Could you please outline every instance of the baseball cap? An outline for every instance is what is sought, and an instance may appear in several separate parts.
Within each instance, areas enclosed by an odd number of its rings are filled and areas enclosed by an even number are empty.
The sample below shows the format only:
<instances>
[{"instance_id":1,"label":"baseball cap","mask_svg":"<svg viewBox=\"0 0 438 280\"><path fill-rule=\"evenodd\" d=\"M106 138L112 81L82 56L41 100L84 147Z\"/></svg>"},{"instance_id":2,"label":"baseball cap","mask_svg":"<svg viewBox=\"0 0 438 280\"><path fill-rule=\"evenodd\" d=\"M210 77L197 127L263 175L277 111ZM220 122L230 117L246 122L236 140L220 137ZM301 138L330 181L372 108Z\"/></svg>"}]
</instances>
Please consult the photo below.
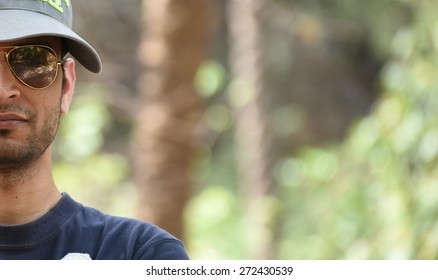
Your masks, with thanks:
<instances>
[{"instance_id":1,"label":"baseball cap","mask_svg":"<svg viewBox=\"0 0 438 280\"><path fill-rule=\"evenodd\" d=\"M101 72L102 64L99 56L94 48L72 30L72 9L71 0L0 0L0 42L4 42L14 40L42 36L54 36L63 38L68 51L79 63L92 72L97 73Z\"/></svg>"}]
</instances>

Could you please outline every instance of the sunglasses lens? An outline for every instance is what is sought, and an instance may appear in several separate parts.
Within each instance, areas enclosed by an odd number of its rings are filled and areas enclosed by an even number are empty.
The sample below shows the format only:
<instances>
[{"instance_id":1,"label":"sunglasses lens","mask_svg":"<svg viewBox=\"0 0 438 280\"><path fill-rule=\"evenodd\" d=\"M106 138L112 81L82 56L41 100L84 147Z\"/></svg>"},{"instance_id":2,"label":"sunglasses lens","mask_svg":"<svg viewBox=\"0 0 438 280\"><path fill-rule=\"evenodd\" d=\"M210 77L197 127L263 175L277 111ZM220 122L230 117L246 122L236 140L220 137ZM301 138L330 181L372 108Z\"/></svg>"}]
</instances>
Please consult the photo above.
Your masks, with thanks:
<instances>
[{"instance_id":1,"label":"sunglasses lens","mask_svg":"<svg viewBox=\"0 0 438 280\"><path fill-rule=\"evenodd\" d=\"M54 80L56 78L58 65L58 59L51 49L41 46L25 46L21 47L18 47L10 51L8 58L8 62L12 71L14 72L15 76L25 84L34 88L43 88L49 86Z\"/></svg>"}]
</instances>

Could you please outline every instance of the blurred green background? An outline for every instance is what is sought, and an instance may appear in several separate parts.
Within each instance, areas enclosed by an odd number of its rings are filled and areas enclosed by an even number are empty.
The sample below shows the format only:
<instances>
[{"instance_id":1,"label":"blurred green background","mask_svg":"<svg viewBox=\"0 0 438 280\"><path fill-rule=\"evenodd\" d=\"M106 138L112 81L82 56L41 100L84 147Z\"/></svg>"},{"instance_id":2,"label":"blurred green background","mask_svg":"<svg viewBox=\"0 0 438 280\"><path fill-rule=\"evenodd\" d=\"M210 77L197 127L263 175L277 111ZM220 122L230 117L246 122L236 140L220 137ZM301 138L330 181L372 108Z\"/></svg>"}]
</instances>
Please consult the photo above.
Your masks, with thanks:
<instances>
[{"instance_id":1,"label":"blurred green background","mask_svg":"<svg viewBox=\"0 0 438 280\"><path fill-rule=\"evenodd\" d=\"M208 14L214 21L210 30L205 58L198 66L193 81L203 109L194 129L192 161L188 162L191 187L181 215L184 234L182 238L192 259L434 259L438 257L438 25L438 0L211 0L212 7ZM63 119L56 143L55 176L59 188L86 204L116 215L138 217L139 187L134 174L138 143L133 146L141 103L139 95L141 66L138 59L142 30L151 28L142 20L146 1L150 8L159 2L169 2L169 11L195 1L132 0L123 2L112 0L98 1L74 0L76 31L91 42L100 53L104 62L104 72L99 75L88 74L81 67L77 68L79 79L72 111Z\"/></svg>"}]
</instances>

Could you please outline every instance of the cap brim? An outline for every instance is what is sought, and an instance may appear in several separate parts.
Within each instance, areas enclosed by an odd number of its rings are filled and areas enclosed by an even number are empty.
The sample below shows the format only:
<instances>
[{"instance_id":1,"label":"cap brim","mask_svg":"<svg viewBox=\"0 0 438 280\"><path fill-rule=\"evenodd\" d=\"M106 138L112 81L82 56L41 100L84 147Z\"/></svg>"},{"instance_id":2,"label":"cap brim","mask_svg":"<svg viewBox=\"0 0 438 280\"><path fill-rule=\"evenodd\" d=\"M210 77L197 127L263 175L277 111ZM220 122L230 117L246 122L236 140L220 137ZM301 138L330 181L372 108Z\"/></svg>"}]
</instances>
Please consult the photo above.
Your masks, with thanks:
<instances>
[{"instance_id":1,"label":"cap brim","mask_svg":"<svg viewBox=\"0 0 438 280\"><path fill-rule=\"evenodd\" d=\"M97 52L82 38L66 26L57 20L48 16L38 13L21 10L0 10L0 42L43 36L54 36L64 38L67 44L68 50L75 59L86 68L92 72L99 73L102 68L101 60Z\"/></svg>"}]
</instances>

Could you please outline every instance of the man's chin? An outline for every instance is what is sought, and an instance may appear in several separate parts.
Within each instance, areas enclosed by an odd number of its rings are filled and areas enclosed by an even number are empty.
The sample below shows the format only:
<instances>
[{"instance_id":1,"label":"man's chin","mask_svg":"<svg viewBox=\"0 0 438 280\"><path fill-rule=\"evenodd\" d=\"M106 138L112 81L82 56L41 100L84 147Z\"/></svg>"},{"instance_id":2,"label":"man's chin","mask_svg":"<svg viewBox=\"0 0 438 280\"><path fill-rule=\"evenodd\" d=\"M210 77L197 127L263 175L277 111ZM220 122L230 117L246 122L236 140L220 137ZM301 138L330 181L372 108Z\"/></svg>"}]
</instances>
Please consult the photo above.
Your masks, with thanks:
<instances>
[{"instance_id":1,"label":"man's chin","mask_svg":"<svg viewBox=\"0 0 438 280\"><path fill-rule=\"evenodd\" d=\"M19 141L9 139L6 141L0 137L0 169L5 168L18 168L27 165L31 162L35 161L42 153L41 149L37 149L35 146L31 145L25 146L27 145L20 145Z\"/></svg>"}]
</instances>

